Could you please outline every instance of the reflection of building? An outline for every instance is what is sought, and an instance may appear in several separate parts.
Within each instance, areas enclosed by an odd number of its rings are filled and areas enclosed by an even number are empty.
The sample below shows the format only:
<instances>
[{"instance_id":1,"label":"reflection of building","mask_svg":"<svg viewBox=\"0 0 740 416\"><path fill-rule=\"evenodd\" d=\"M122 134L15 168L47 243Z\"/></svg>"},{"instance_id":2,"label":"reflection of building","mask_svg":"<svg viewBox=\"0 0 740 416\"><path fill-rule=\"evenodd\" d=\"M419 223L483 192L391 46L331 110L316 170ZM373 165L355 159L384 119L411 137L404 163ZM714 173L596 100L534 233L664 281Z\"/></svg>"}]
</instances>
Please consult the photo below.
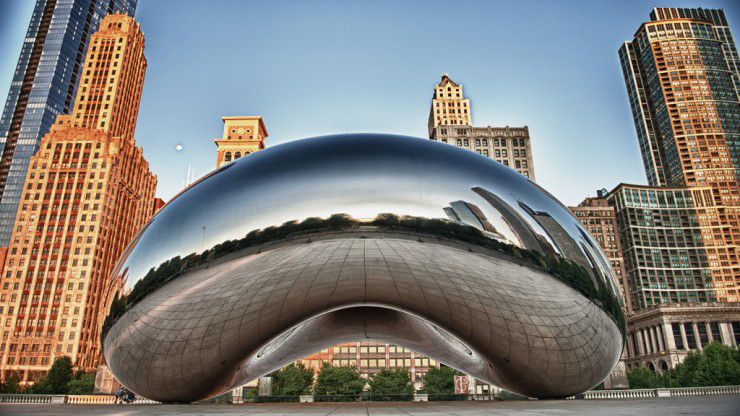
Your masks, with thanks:
<instances>
[{"instance_id":1,"label":"reflection of building","mask_svg":"<svg viewBox=\"0 0 740 416\"><path fill-rule=\"evenodd\" d=\"M663 371L674 367L684 359L690 350L701 350L708 342L715 341L734 347L740 345L740 303L686 303L683 304L657 305L642 309L631 317L628 324L627 347L627 368L645 367L652 370Z\"/></svg>"},{"instance_id":2,"label":"reflection of building","mask_svg":"<svg viewBox=\"0 0 740 416\"><path fill-rule=\"evenodd\" d=\"M450 203L450 207L445 207L444 210L450 220L475 227L486 232L490 233L495 237L499 239L504 239L496 230L479 207L471 203L463 201L455 201Z\"/></svg>"},{"instance_id":3,"label":"reflection of building","mask_svg":"<svg viewBox=\"0 0 740 416\"><path fill-rule=\"evenodd\" d=\"M521 216L518 210L510 205L499 196L489 191L479 187L472 188L472 190L478 194L496 210L502 217L503 221L507 223L508 227L515 235L517 239L516 244L523 248L534 250L544 253L554 254L552 246L538 235L535 232L525 218Z\"/></svg>"},{"instance_id":4,"label":"reflection of building","mask_svg":"<svg viewBox=\"0 0 740 416\"><path fill-rule=\"evenodd\" d=\"M648 207L675 206L677 210L698 215L687 220L675 218L677 222L692 221L692 226L674 242L670 240L660 241L662 254L678 257L676 252L669 252L668 247L685 247L684 252L702 251L689 258L665 258L685 274L673 274L679 285L696 283L702 292L711 292L720 301L740 301L737 286L740 282L740 190L739 182L740 168L740 105L734 83L738 80L737 53L722 10L656 8L651 15L651 20L640 26L632 42L625 42L619 52L646 172L651 186L688 187L689 191L640 189L642 208L648 214ZM674 235L680 231L671 223L656 224L656 231L666 225ZM663 282L665 269L656 269L656 282ZM660 213L664 219L672 214ZM662 198L683 198L675 201ZM691 207L695 203L700 207L696 210Z\"/></svg>"},{"instance_id":5,"label":"reflection of building","mask_svg":"<svg viewBox=\"0 0 740 416\"><path fill-rule=\"evenodd\" d=\"M264 141L268 135L264 122L260 116L235 116L233 117L222 117L224 124L223 135L221 139L216 139L215 142L217 146L217 168L224 164L265 148Z\"/></svg>"},{"instance_id":6,"label":"reflection of building","mask_svg":"<svg viewBox=\"0 0 740 416\"><path fill-rule=\"evenodd\" d=\"M329 348L300 360L304 365L317 373L320 369L323 362L327 362L335 366L357 366L360 373L364 378L371 377L384 369L403 369L408 370L417 389L421 388L424 376L430 367L439 367L439 363L432 359L405 348L385 343L363 341L341 344Z\"/></svg>"},{"instance_id":7,"label":"reflection of building","mask_svg":"<svg viewBox=\"0 0 740 416\"><path fill-rule=\"evenodd\" d=\"M106 290L113 285L109 277L118 258L139 229L151 216L154 206L156 178L150 171L141 148L136 147L133 135L147 63L143 53L144 38L138 24L125 14L105 16L98 32L92 36L85 61L87 69L81 79L73 114L59 116L49 133L43 137L39 151L32 158L11 241L3 279L6 283L0 292L2 319L6 325L2 341L2 378L14 372L25 382L37 381L48 370L55 357L68 355L78 369L94 370L100 360L100 324L107 311Z\"/></svg>"},{"instance_id":8,"label":"reflection of building","mask_svg":"<svg viewBox=\"0 0 740 416\"><path fill-rule=\"evenodd\" d=\"M536 211L522 201L518 201L518 205L540 225L549 238L557 248L561 256L577 263L582 266L588 271L593 272L595 268L591 261L586 255L586 250L581 248L578 241L555 219L548 212L542 211ZM598 285L598 281L593 281Z\"/></svg>"},{"instance_id":9,"label":"reflection of building","mask_svg":"<svg viewBox=\"0 0 740 416\"><path fill-rule=\"evenodd\" d=\"M0 123L0 247L8 244L31 156L37 151L40 140L49 130L57 114L68 114L72 109L74 96L84 69L83 61L90 34L97 30L101 17L108 13L119 12L134 16L137 0L88 0L63 2L52 0L37 0L6 101Z\"/></svg>"},{"instance_id":10,"label":"reflection of building","mask_svg":"<svg viewBox=\"0 0 740 416\"><path fill-rule=\"evenodd\" d=\"M614 208L609 205L605 197L605 191L600 190L597 197L591 197L587 198L576 207L569 207L589 233L596 241L606 256L610 263L621 288L626 304L628 311L631 311L631 303L628 294L626 276L622 254L622 249L619 237L618 230L617 220Z\"/></svg>"},{"instance_id":11,"label":"reflection of building","mask_svg":"<svg viewBox=\"0 0 740 416\"><path fill-rule=\"evenodd\" d=\"M430 139L452 144L473 151L502 163L533 180L535 179L528 127L472 127L470 100L464 97L462 85L458 84L451 80L447 74L443 74L441 82L436 85L430 111L428 126Z\"/></svg>"}]
</instances>

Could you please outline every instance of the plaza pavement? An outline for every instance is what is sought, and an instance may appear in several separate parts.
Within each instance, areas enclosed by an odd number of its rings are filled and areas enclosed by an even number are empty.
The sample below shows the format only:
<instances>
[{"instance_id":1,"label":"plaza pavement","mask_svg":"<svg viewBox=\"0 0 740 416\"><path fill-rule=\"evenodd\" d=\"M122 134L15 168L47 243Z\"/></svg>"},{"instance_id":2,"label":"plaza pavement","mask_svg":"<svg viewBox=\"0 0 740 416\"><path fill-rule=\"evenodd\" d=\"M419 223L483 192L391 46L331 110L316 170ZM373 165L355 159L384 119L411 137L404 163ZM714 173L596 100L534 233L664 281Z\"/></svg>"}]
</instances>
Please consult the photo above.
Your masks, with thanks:
<instances>
[{"instance_id":1,"label":"plaza pavement","mask_svg":"<svg viewBox=\"0 0 740 416\"><path fill-rule=\"evenodd\" d=\"M190 416L201 415L293 415L330 416L353 415L394 416L398 415L427 416L453 415L458 416L509 415L626 415L630 416L691 415L702 415L733 416L740 415L740 396L703 396L657 399L615 400L583 400L487 402L483 401L410 403L336 403L290 404L196 405L16 405L0 404L0 415L121 415L125 416L164 415Z\"/></svg>"}]
</instances>

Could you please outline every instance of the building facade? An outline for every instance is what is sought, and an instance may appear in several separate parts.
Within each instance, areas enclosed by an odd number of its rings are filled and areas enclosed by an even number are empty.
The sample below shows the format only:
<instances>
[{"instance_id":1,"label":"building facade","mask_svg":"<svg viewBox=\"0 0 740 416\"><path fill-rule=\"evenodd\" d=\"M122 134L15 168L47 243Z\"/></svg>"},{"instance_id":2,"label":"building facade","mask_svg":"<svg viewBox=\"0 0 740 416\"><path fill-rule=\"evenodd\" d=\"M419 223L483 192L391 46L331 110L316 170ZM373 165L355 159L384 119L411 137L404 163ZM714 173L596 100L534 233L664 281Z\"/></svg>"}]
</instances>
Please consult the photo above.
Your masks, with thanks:
<instances>
[{"instance_id":1,"label":"building facade","mask_svg":"<svg viewBox=\"0 0 740 416\"><path fill-rule=\"evenodd\" d=\"M620 288L625 299L625 306L628 312L632 310L631 299L628 295L627 275L625 270L622 252L622 245L619 236L617 218L614 208L608 204L605 190L599 190L596 197L588 197L576 207L570 207L571 210L586 229L594 238L608 259L620 285Z\"/></svg>"},{"instance_id":2,"label":"building facade","mask_svg":"<svg viewBox=\"0 0 740 416\"><path fill-rule=\"evenodd\" d=\"M736 348L740 343L740 303L683 303L681 304L657 305L646 308L631 316L629 320L625 360L628 369L632 369L642 367L661 372L673 368L684 360L690 351L701 351L709 342L716 341Z\"/></svg>"},{"instance_id":3,"label":"building facade","mask_svg":"<svg viewBox=\"0 0 740 416\"><path fill-rule=\"evenodd\" d=\"M634 311L666 303L700 303L716 301L718 297L712 276L713 263L706 248L699 218L704 217L717 217L717 207L710 188L668 188L621 184L606 196L609 203L615 210L627 278L628 295Z\"/></svg>"},{"instance_id":4,"label":"building facade","mask_svg":"<svg viewBox=\"0 0 740 416\"><path fill-rule=\"evenodd\" d=\"M41 139L50 129L57 115L70 113L82 75L84 59L91 34L97 30L100 22L105 14L119 12L134 17L137 0L37 0L16 67L14 76L0 120L0 247L8 244L31 157L37 151Z\"/></svg>"},{"instance_id":5,"label":"building facade","mask_svg":"<svg viewBox=\"0 0 740 416\"><path fill-rule=\"evenodd\" d=\"M423 385L423 377L430 368L439 367L439 363L434 360L406 348L390 344L366 341L341 344L324 350L300 360L302 364L316 373L319 372L324 362L337 366L356 366L362 377L367 379L385 369L395 370L402 369L409 371L412 381L418 391Z\"/></svg>"},{"instance_id":6,"label":"building facade","mask_svg":"<svg viewBox=\"0 0 740 416\"><path fill-rule=\"evenodd\" d=\"M469 99L465 98L462 85L451 80L447 74L443 74L441 81L435 87L428 124L430 139L455 145L472 151L495 160L534 180L535 177L528 126L520 127L472 127L471 105Z\"/></svg>"},{"instance_id":7,"label":"building facade","mask_svg":"<svg viewBox=\"0 0 740 416\"><path fill-rule=\"evenodd\" d=\"M94 370L100 361L100 328L113 295L122 282L112 282L111 273L117 260L138 231L151 216L154 208L156 180L133 137L146 67L143 51L144 38L138 24L128 15L115 14L104 17L100 29L91 39L73 113L58 116L50 132L43 137L39 150L31 159L1 281L0 310L2 329L0 374L3 380L14 374L25 383L31 383L44 376L56 357L68 355L77 369Z\"/></svg>"},{"instance_id":8,"label":"building facade","mask_svg":"<svg viewBox=\"0 0 740 416\"><path fill-rule=\"evenodd\" d=\"M685 200L697 196L696 204L711 214L692 217L692 245L700 247L707 266L699 266L709 274L701 278L701 283L712 290L717 300L734 302L740 300L737 287L740 283L740 192L740 104L735 84L737 77L737 52L722 11L698 9L656 9L651 16L652 20L641 25L632 42L627 42L620 48L619 53L649 185L674 188L688 187L692 196L680 197ZM651 194L657 197L684 192L654 190Z\"/></svg>"},{"instance_id":9,"label":"building facade","mask_svg":"<svg viewBox=\"0 0 740 416\"><path fill-rule=\"evenodd\" d=\"M217 155L216 168L254 152L264 149L265 147L264 141L268 135L265 125L261 116L232 116L228 117L222 117L224 123L223 136L219 139L214 139L217 146Z\"/></svg>"}]
</instances>

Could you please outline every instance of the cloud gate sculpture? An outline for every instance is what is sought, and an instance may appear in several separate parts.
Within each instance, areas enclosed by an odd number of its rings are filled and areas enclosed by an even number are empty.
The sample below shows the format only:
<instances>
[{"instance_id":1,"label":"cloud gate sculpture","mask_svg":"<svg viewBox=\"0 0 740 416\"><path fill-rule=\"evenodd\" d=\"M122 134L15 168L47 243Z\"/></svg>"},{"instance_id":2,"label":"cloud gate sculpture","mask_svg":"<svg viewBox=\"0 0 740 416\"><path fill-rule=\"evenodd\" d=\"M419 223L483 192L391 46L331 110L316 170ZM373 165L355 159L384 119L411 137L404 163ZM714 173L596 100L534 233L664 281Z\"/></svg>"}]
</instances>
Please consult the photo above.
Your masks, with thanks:
<instances>
[{"instance_id":1,"label":"cloud gate sculpture","mask_svg":"<svg viewBox=\"0 0 740 416\"><path fill-rule=\"evenodd\" d=\"M145 226L120 260L107 296L111 306L102 331L105 360L118 380L137 394L164 402L188 402L215 396L333 344L361 340L377 340L405 346L473 376L518 393L538 398L563 397L582 392L600 383L614 367L622 351L625 324L620 293L606 257L569 211L544 190L505 166L467 150L425 139L377 134L324 136L275 146L221 167L175 197Z\"/></svg>"}]
</instances>

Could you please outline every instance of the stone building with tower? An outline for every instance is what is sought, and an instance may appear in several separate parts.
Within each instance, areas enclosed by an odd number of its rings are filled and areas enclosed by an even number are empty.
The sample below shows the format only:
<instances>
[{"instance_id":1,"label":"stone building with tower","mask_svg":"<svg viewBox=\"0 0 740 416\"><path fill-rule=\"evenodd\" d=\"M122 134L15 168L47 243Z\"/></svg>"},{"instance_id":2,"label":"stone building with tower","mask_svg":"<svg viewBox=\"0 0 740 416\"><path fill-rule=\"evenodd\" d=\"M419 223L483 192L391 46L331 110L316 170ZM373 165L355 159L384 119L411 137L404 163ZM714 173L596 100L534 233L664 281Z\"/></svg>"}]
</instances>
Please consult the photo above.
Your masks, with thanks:
<instances>
[{"instance_id":1,"label":"stone building with tower","mask_svg":"<svg viewBox=\"0 0 740 416\"><path fill-rule=\"evenodd\" d=\"M463 86L453 81L447 74L443 74L440 83L435 85L428 123L429 139L450 144L476 152L499 162L534 180L535 176L532 155L528 126L518 127L473 127L472 122L472 111L470 100L464 96Z\"/></svg>"},{"instance_id":2,"label":"stone building with tower","mask_svg":"<svg viewBox=\"0 0 740 416\"><path fill-rule=\"evenodd\" d=\"M265 148L264 142L268 135L265 125L261 116L226 116L221 118L223 119L224 125L222 138L215 140L217 148L217 153L216 168L250 154Z\"/></svg>"}]
</instances>

